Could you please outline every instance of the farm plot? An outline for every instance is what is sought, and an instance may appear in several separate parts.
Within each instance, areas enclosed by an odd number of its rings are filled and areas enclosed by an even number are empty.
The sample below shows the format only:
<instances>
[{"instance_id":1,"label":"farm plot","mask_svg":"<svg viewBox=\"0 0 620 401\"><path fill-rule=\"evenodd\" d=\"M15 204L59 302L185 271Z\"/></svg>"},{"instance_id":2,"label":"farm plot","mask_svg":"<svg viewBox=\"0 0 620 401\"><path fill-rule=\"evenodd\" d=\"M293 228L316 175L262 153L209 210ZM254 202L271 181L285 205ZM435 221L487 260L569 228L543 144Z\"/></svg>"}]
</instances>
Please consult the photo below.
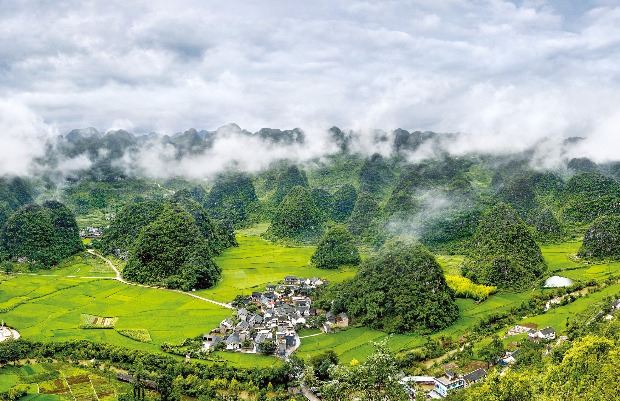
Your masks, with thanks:
<instances>
[{"instance_id":1,"label":"farm plot","mask_svg":"<svg viewBox=\"0 0 620 401\"><path fill-rule=\"evenodd\" d=\"M86 314L81 314L80 318L81 320L80 328L87 329L113 329L118 319L117 317L103 317L94 315Z\"/></svg>"}]
</instances>

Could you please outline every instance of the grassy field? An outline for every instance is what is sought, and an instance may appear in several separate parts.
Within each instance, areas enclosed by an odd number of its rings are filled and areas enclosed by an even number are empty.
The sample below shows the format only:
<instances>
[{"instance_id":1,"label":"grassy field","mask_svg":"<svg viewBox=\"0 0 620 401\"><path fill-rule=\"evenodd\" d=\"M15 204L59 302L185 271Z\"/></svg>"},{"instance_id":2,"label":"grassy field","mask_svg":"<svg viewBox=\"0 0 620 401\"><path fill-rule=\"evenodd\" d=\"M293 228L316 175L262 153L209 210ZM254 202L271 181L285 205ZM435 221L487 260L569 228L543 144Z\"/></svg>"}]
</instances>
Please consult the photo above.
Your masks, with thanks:
<instances>
[{"instance_id":1,"label":"grassy field","mask_svg":"<svg viewBox=\"0 0 620 401\"><path fill-rule=\"evenodd\" d=\"M548 275L553 275L555 274L575 280L586 281L593 280L602 281L611 275L615 275L620 273L620 263L616 262L612 262L606 263L602 262L598 263L593 263L577 259L575 256L581 245L581 241L577 242L567 242L565 243L541 246L541 250L548 266Z\"/></svg>"},{"instance_id":2,"label":"grassy field","mask_svg":"<svg viewBox=\"0 0 620 401\"><path fill-rule=\"evenodd\" d=\"M258 227L236 233L239 246L225 251L216 259L216 263L222 268L222 280L213 288L197 291L197 294L222 302L230 302L237 294L244 294L248 295L253 291L262 291L267 284L280 282L287 275L292 275L309 278L316 277L327 279L333 282L338 282L354 276L356 270L352 268L333 270L318 269L308 264L315 247L284 247L274 244L259 237L263 225Z\"/></svg>"},{"instance_id":3,"label":"grassy field","mask_svg":"<svg viewBox=\"0 0 620 401\"><path fill-rule=\"evenodd\" d=\"M115 273L102 261L85 252L62 263L57 269L41 272L37 275L17 274L9 276L0 287L0 310L6 310L1 316L9 324L14 327L26 338L43 341L85 338L140 349L156 351L162 342L177 342L209 331L231 314L229 310L176 293L125 285L109 279ZM205 297L228 303L237 295L264 289L266 284L279 282L286 274L300 277L320 277L337 282L353 277L356 269L324 270L314 268L308 263L315 247L283 247L264 240L259 236L267 225L260 225L236 234L240 246L225 251L216 260L222 271L222 280L213 288L195 292ZM373 351L373 342L387 339L389 348L397 351L420 347L426 340L426 335L388 335L384 332L362 327L352 327L339 333L329 335L321 334L303 339L298 353L302 358L332 349L346 362L355 359L361 360ZM549 267L549 275L557 274L579 280L602 280L609 275L620 272L620 263L588 264L572 258L581 244L576 241L562 244L543 246L542 250ZM480 304L470 299L456 299L461 312L456 323L432 337L448 335L456 339L482 318L492 313L502 312L519 305L531 296L532 290L518 293L499 292ZM543 315L529 318L523 321L545 326L550 325L561 331L565 325L566 318L587 308L592 303L620 291L620 284L610 286L599 292ZM219 357L239 366L267 366L274 363L273 358L218 352ZM79 329L81 314L119 318L114 329ZM439 256L438 260L446 274L459 275L462 256ZM121 330L148 331L152 342L140 342L118 334ZM6 386L12 379L6 377L0 384ZM309 331L303 335L317 334L317 331Z\"/></svg>"},{"instance_id":4,"label":"grassy field","mask_svg":"<svg viewBox=\"0 0 620 401\"><path fill-rule=\"evenodd\" d=\"M230 310L180 294L164 291L125 285L113 280L84 279L61 277L50 277L23 275L17 275L3 282L0 291L0 308L17 305L12 309L1 315L4 320L19 331L23 337L33 340L63 340L84 338L119 345L153 351L158 350L161 342L175 342L207 332L218 325L221 320L230 315ZM115 326L116 330L133 329L147 329L152 339L152 343L142 343L129 339L110 329L79 329L82 314L119 318Z\"/></svg>"}]
</instances>

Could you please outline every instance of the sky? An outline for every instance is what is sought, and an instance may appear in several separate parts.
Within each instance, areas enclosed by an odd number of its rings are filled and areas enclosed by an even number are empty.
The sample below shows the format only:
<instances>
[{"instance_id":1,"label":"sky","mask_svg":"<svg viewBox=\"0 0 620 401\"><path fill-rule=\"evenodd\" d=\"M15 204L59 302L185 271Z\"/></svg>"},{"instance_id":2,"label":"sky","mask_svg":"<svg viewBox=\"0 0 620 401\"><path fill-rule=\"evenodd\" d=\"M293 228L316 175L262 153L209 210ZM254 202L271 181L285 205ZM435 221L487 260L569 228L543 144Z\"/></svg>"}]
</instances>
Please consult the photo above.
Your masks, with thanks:
<instances>
[{"instance_id":1,"label":"sky","mask_svg":"<svg viewBox=\"0 0 620 401\"><path fill-rule=\"evenodd\" d=\"M233 121L253 133L263 127L286 129L324 130L334 125L353 130L394 129L469 133L474 140L459 145L491 150L533 143L545 137L589 136L585 152L600 161L615 157L620 116L620 0L535 0L513 1L489 0L399 0L357 1L321 0L202 1L0 1L0 141L1 171L23 159L24 146L32 150L32 136L64 134L74 128L94 127L101 131L123 128L136 133L158 132L168 134L191 128L213 130Z\"/></svg>"}]
</instances>

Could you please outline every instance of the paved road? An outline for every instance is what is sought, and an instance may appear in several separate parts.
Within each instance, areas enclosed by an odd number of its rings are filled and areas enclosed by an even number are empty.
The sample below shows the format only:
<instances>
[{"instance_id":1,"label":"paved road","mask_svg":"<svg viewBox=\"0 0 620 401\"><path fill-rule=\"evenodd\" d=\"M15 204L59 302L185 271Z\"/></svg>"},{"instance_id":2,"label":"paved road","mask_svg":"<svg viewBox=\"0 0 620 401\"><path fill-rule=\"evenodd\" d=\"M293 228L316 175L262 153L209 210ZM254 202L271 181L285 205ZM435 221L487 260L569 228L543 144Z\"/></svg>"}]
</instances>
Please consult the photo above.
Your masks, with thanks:
<instances>
[{"instance_id":1,"label":"paved road","mask_svg":"<svg viewBox=\"0 0 620 401\"><path fill-rule=\"evenodd\" d=\"M316 396L309 388L302 384L301 386L302 392L307 399L311 401L321 401L321 399Z\"/></svg>"},{"instance_id":2,"label":"paved road","mask_svg":"<svg viewBox=\"0 0 620 401\"><path fill-rule=\"evenodd\" d=\"M305 336L299 337L300 338L306 338L322 335L326 333L322 332L320 333L318 333Z\"/></svg>"},{"instance_id":3,"label":"paved road","mask_svg":"<svg viewBox=\"0 0 620 401\"><path fill-rule=\"evenodd\" d=\"M232 305L205 298L191 293L178 290L161 287L145 285L126 281L122 277L120 272L109 259L106 258L92 249L87 249L89 253L102 259L113 269L116 275L115 280L127 285L131 285L136 286L173 292L185 295L229 309L236 309Z\"/></svg>"}]
</instances>

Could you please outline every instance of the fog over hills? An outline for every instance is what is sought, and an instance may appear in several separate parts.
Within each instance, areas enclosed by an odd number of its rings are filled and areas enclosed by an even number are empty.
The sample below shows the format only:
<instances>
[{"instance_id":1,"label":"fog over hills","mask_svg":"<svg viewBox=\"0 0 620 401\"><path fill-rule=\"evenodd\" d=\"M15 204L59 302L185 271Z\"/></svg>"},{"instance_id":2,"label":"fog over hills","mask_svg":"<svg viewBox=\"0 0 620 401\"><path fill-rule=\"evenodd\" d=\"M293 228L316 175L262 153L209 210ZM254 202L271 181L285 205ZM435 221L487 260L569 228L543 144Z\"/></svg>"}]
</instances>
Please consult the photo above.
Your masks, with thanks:
<instances>
[{"instance_id":1,"label":"fog over hills","mask_svg":"<svg viewBox=\"0 0 620 401\"><path fill-rule=\"evenodd\" d=\"M580 146L580 154L599 162L615 159L620 100L615 94L618 83L620 6L611 0L566 1L380 1L309 3L300 1L247 3L236 1L212 4L188 0L176 2L123 2L3 3L0 7L1 44L0 55L0 171L7 173L33 172L33 161L47 154L46 144L76 128L93 126L101 133L122 129L136 134L141 148L150 150L132 161L140 165L149 164L153 175L193 172L204 160L194 155L207 142L212 163L199 176L241 158L251 171L280 156L307 159L334 151L325 140L325 131L333 125L359 133L355 147L385 153L391 148L377 142L375 129L467 133L443 146L452 153L490 152L521 152L536 144L540 155L537 166L555 166L563 153L561 142L568 137L588 137ZM283 149L281 140L264 142L260 128L303 129L305 143ZM159 141L148 141L155 131L183 144L183 162L159 169L158 161L177 160L177 154ZM88 162L77 154L73 158L57 160L60 170L79 169ZM210 132L232 120L254 135L240 135L236 126L218 130L217 141ZM191 135L173 135L183 127L196 127L199 141ZM432 150L421 146L415 157L422 158Z\"/></svg>"}]
</instances>

